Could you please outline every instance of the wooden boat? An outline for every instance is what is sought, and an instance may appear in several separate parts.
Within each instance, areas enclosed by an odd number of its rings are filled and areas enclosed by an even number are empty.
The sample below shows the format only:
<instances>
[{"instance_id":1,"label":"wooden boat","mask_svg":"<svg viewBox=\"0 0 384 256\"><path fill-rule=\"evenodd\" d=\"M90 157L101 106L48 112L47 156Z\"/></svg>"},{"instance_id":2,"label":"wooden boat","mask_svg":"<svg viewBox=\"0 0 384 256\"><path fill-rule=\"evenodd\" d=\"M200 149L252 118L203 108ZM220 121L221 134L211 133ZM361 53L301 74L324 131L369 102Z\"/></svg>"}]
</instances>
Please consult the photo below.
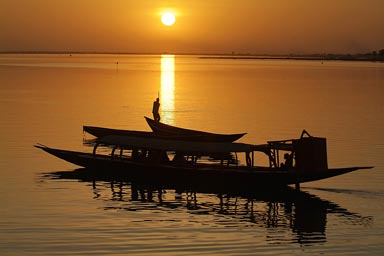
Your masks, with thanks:
<instances>
[{"instance_id":1,"label":"wooden boat","mask_svg":"<svg viewBox=\"0 0 384 256\"><path fill-rule=\"evenodd\" d=\"M109 135L130 136L142 137L149 138L166 139L171 140L194 141L217 142L236 139L236 138L230 135L225 135L202 133L180 133L176 134L172 133L163 133L144 131L128 130L107 128L103 127L89 126L83 126L83 132L86 132L98 138L104 137Z\"/></svg>"},{"instance_id":2,"label":"wooden boat","mask_svg":"<svg viewBox=\"0 0 384 256\"><path fill-rule=\"evenodd\" d=\"M167 135L187 135L200 136L205 139L203 140L205 141L226 142L233 142L237 140L246 134L247 133L229 134L220 134L201 131L182 128L169 125L159 122L156 121L148 117L145 117L146 120L152 131L158 134Z\"/></svg>"},{"instance_id":3,"label":"wooden boat","mask_svg":"<svg viewBox=\"0 0 384 256\"><path fill-rule=\"evenodd\" d=\"M98 138L99 138L110 135L132 136L145 137L150 137L154 135L153 132L145 131L126 130L120 129L116 129L100 127L92 126L83 126L83 132L86 132Z\"/></svg>"},{"instance_id":4,"label":"wooden boat","mask_svg":"<svg viewBox=\"0 0 384 256\"><path fill-rule=\"evenodd\" d=\"M193 181L232 186L234 184L246 187L279 187L294 184L298 187L300 183L324 179L361 169L367 169L371 167L328 168L327 163L325 138L309 137L280 141L272 141L262 145L256 145L241 143L207 142L194 142L148 138L129 136L109 135L97 140L92 153L86 153L52 148L41 145L34 145L46 152L71 163L111 176L125 178L145 179L149 178L166 182L184 182ZM255 166L254 152L262 152L269 158L269 166ZM291 155L293 159L291 166L280 164L280 152ZM97 152L100 147L111 149L110 154L104 154ZM243 153L244 165L238 157L238 153Z\"/></svg>"}]
</instances>

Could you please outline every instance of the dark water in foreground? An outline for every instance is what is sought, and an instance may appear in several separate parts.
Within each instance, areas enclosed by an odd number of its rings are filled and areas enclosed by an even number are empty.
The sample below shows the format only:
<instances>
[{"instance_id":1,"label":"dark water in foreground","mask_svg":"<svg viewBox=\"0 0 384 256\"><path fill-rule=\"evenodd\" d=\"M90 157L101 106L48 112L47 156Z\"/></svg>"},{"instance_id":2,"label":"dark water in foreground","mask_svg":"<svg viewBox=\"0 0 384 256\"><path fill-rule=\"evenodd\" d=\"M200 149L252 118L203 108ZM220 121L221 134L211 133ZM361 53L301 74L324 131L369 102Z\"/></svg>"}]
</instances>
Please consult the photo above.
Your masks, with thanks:
<instances>
[{"instance_id":1,"label":"dark water in foreground","mask_svg":"<svg viewBox=\"0 0 384 256\"><path fill-rule=\"evenodd\" d=\"M278 255L299 254L306 255L382 255L384 251L384 160L384 118L384 65L380 63L255 60L221 60L182 56L162 56L62 55L0 55L0 138L1 144L0 171L2 183L0 190L0 255ZM138 130L149 130L142 116L150 114L152 102L160 92L162 120L170 124L222 133L249 132L241 141L258 144L270 140L296 138L304 128L314 135L327 138L329 167L343 167L364 165L375 166L373 170L364 170L327 180L303 184L301 193L289 189L282 191L230 191L216 190L212 184L204 184L197 189L182 190L179 183L164 187L120 181L93 180L71 175L77 167L47 155L32 146L38 142L55 147L84 151L90 151L83 143L82 124ZM256 160L263 164L266 160L261 156Z\"/></svg>"}]
</instances>

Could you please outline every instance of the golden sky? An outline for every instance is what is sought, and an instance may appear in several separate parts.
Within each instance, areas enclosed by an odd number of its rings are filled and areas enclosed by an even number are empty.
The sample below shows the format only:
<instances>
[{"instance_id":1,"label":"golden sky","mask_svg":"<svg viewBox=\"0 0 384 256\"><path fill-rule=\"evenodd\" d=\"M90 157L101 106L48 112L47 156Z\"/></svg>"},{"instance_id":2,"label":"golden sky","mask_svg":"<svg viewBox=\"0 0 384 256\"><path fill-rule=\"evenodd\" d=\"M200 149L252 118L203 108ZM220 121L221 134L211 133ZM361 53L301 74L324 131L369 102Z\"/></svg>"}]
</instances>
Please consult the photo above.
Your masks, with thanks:
<instances>
[{"instance_id":1,"label":"golden sky","mask_svg":"<svg viewBox=\"0 0 384 256\"><path fill-rule=\"evenodd\" d=\"M167 1L155 0L0 0L0 51L28 51L107 52L162 53L244 53L267 54L308 53L358 53L384 49L384 0L378 0L171 0ZM176 23L169 28L161 23L161 11L172 10L176 16Z\"/></svg>"}]
</instances>

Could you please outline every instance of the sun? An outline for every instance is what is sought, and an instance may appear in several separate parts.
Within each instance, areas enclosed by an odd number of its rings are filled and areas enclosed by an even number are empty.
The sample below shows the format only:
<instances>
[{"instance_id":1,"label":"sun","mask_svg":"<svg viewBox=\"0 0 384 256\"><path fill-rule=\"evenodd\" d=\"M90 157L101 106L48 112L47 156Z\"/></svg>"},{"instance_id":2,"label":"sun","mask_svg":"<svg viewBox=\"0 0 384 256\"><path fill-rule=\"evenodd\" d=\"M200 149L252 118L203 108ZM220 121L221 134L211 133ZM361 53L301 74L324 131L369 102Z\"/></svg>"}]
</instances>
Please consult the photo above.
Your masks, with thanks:
<instances>
[{"instance_id":1,"label":"sun","mask_svg":"<svg viewBox=\"0 0 384 256\"><path fill-rule=\"evenodd\" d=\"M171 26L175 23L176 19L175 15L173 15L175 14L171 12L167 12L162 14L161 19L162 23L167 26Z\"/></svg>"}]
</instances>

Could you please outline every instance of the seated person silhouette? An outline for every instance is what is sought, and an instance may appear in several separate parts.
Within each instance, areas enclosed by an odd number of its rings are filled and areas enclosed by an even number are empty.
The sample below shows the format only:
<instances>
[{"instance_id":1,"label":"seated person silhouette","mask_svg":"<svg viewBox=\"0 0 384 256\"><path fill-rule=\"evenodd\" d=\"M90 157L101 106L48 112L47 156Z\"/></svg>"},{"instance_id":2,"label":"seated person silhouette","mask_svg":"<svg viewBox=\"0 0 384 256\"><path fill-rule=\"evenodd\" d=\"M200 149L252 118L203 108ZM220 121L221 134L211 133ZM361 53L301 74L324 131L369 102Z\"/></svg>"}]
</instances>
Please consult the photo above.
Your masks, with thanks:
<instances>
[{"instance_id":1,"label":"seated person silhouette","mask_svg":"<svg viewBox=\"0 0 384 256\"><path fill-rule=\"evenodd\" d=\"M183 165L187 163L187 161L184 156L184 153L182 152L176 152L176 153L172 161L174 164L179 165Z\"/></svg>"},{"instance_id":2,"label":"seated person silhouette","mask_svg":"<svg viewBox=\"0 0 384 256\"><path fill-rule=\"evenodd\" d=\"M291 154L285 153L284 155L285 163L283 163L281 164L281 168L288 170L289 169L293 167L293 154Z\"/></svg>"}]
</instances>

